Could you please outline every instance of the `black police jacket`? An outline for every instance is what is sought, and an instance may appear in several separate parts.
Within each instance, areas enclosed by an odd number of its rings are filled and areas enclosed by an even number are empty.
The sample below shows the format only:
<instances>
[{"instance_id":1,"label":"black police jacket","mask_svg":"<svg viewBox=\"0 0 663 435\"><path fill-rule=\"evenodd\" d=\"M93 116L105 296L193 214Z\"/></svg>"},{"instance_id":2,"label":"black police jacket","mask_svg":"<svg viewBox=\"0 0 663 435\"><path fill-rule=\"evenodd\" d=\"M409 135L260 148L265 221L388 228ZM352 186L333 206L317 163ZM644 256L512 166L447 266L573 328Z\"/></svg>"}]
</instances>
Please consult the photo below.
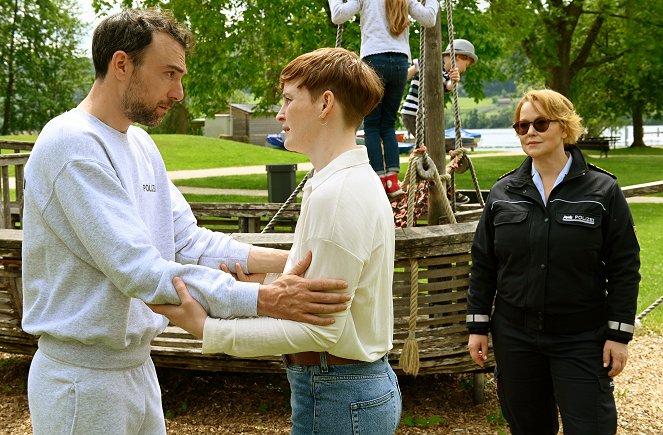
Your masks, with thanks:
<instances>
[{"instance_id":1,"label":"black police jacket","mask_svg":"<svg viewBox=\"0 0 663 435\"><path fill-rule=\"evenodd\" d=\"M493 303L496 311L508 317L512 322L547 333L571 333L598 328L607 323L607 339L626 343L632 338L640 277L639 247L630 210L624 196L613 175L585 162L581 152L575 145L567 148L573 159L569 172L551 192L545 205L531 177L532 159L528 157L520 167L500 178L490 191L472 244L472 264L468 294L467 326L470 333L487 334Z\"/></svg>"}]
</instances>

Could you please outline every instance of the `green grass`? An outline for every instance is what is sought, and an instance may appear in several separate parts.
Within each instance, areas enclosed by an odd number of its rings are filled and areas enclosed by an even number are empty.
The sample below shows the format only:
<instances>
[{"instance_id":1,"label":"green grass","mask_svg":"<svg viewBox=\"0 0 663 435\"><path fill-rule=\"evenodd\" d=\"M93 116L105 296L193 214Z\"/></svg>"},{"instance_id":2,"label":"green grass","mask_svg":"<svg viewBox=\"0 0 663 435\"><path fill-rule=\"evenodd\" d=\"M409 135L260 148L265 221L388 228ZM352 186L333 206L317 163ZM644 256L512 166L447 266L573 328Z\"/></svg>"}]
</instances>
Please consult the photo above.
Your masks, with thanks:
<instances>
[{"instance_id":1,"label":"green grass","mask_svg":"<svg viewBox=\"0 0 663 435\"><path fill-rule=\"evenodd\" d=\"M221 167L247 166L273 164L299 163L309 161L306 157L300 154L255 145L199 136L179 135L152 135L161 153L168 170L184 170L203 169Z\"/></svg>"},{"instance_id":2,"label":"green grass","mask_svg":"<svg viewBox=\"0 0 663 435\"><path fill-rule=\"evenodd\" d=\"M616 175L621 186L627 186L661 179L660 167L663 166L663 149L653 149L650 154L626 157L620 158L616 156L607 158L595 158L587 157L587 161L600 167ZM486 190L490 188L498 178L521 164L524 159L524 156L495 156L491 157L472 158L472 162L476 173L480 188ZM233 189L267 189L267 177L263 174L213 177L184 180L177 180L175 184L181 186ZM462 174L456 174L455 181L458 189L474 189L471 175L469 171ZM401 180L405 175L408 165L404 163L401 167ZM297 181L299 182L306 171L297 171Z\"/></svg>"},{"instance_id":3,"label":"green grass","mask_svg":"<svg viewBox=\"0 0 663 435\"><path fill-rule=\"evenodd\" d=\"M37 135L6 135L4 136L0 136L0 140L9 140L24 141L33 142L37 139Z\"/></svg>"},{"instance_id":4,"label":"green grass","mask_svg":"<svg viewBox=\"0 0 663 435\"><path fill-rule=\"evenodd\" d=\"M495 104L493 102L491 98L483 99L476 103L473 98L467 97L458 97L458 103L459 109L461 113L465 113L473 109L476 109L480 111L491 110L495 108ZM453 107L447 110L453 111Z\"/></svg>"},{"instance_id":5,"label":"green grass","mask_svg":"<svg viewBox=\"0 0 663 435\"><path fill-rule=\"evenodd\" d=\"M610 156L605 160L615 157L620 157L638 155L654 155L663 156L663 147L659 146L654 147L631 147L611 149L608 155ZM604 158L600 160L604 160Z\"/></svg>"},{"instance_id":6,"label":"green grass","mask_svg":"<svg viewBox=\"0 0 663 435\"><path fill-rule=\"evenodd\" d=\"M635 154L629 153L629 149L617 150L611 151L609 158L595 158L585 155L587 162L595 165L617 176L618 181L621 186L626 186L659 180L663 178L661 167L663 167L663 148L653 148L642 151L638 150ZM494 157L484 157L472 159L481 189L489 189L499 177L517 167L523 162L525 156L498 156ZM469 170L463 174L456 174L455 180L458 189L474 189Z\"/></svg>"},{"instance_id":7,"label":"green grass","mask_svg":"<svg viewBox=\"0 0 663 435\"><path fill-rule=\"evenodd\" d=\"M638 302L637 314L641 313L663 294L663 234L660 230L663 226L663 204L655 204L637 203L630 206L633 214L636 230L641 248L641 281ZM663 333L663 303L649 313L642 321L643 326L650 328L659 333Z\"/></svg>"}]
</instances>

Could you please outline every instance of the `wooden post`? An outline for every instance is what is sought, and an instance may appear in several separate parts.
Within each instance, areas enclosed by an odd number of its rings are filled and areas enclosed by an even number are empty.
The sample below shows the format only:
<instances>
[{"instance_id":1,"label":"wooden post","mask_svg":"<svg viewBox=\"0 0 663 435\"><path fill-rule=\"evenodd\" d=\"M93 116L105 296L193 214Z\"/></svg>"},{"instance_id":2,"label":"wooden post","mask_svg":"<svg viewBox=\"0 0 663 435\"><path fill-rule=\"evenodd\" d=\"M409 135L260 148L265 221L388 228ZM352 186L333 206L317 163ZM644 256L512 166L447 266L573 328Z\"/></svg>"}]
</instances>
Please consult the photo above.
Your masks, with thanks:
<instances>
[{"instance_id":1,"label":"wooden post","mask_svg":"<svg viewBox=\"0 0 663 435\"><path fill-rule=\"evenodd\" d=\"M473 401L474 405L479 405L484 403L485 399L485 373L473 373Z\"/></svg>"},{"instance_id":2,"label":"wooden post","mask_svg":"<svg viewBox=\"0 0 663 435\"><path fill-rule=\"evenodd\" d=\"M436 25L430 28L424 28L425 38L425 67L424 76L425 84L424 88L425 108L425 144L429 154L435 163L440 174L444 174L445 168L444 102L442 68L441 23L441 10L438 14ZM432 189L429 193L429 200L428 221L429 225L437 225L445 214L442 207L442 196L447 194L440 189Z\"/></svg>"}]
</instances>

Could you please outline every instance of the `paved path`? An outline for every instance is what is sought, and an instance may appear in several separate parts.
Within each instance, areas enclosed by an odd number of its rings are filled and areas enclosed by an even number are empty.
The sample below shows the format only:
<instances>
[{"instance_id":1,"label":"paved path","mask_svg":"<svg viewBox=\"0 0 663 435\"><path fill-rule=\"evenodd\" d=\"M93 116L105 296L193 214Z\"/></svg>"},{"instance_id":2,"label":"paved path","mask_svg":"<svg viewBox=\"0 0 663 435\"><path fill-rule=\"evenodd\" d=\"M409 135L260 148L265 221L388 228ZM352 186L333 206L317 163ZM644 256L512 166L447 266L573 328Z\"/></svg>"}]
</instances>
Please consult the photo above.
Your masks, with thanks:
<instances>
[{"instance_id":1,"label":"paved path","mask_svg":"<svg viewBox=\"0 0 663 435\"><path fill-rule=\"evenodd\" d=\"M233 175L267 174L265 165L247 166L239 167L217 168L183 171L169 171L168 173L170 180L175 180ZM204 188L185 186L178 186L178 189L185 194L212 195L230 195L245 196L268 197L268 190ZM627 201L633 203L663 203L663 197L647 196L627 198ZM484 157L499 155L524 155L524 152L494 153L486 153L471 154L471 158ZM308 171L312 169L311 163L297 163L297 170L302 171ZM401 162L407 162L407 157L401 157Z\"/></svg>"},{"instance_id":2,"label":"paved path","mask_svg":"<svg viewBox=\"0 0 663 435\"><path fill-rule=\"evenodd\" d=\"M171 180L175 180L212 177L219 176L236 175L267 174L266 165L260 165L256 166L248 166L221 168L216 168L193 170L169 171L168 175ZM524 152L520 151L514 152L505 152L493 153L489 152L479 153L469 153L470 158L475 158L497 156L507 156L511 155L518 156L524 156ZM309 161L304 163L297 163L297 171L310 171L313 167ZM408 163L408 157L400 157L400 163Z\"/></svg>"},{"instance_id":3,"label":"paved path","mask_svg":"<svg viewBox=\"0 0 663 435\"><path fill-rule=\"evenodd\" d=\"M237 175L267 174L266 165L259 165L257 166L244 166L238 167L216 168L193 170L169 171L168 175L171 180L176 180L198 178L203 178L220 176ZM312 164L308 162L304 163L298 163L296 168L300 171L308 171L312 169Z\"/></svg>"},{"instance_id":4,"label":"paved path","mask_svg":"<svg viewBox=\"0 0 663 435\"><path fill-rule=\"evenodd\" d=\"M261 165L257 166L251 166L220 168L193 170L169 171L168 175L171 180L177 180L199 178L234 175L267 174L266 165ZM182 193L188 194L209 195L234 195L255 196L264 197L268 196L267 190L231 189L202 188L186 186L177 186ZM517 152L486 153L471 153L470 158L482 157L512 155L524 155L523 151ZM297 171L310 171L313 167L310 162L297 163ZM408 157L401 157L400 160L403 164L408 162Z\"/></svg>"},{"instance_id":5,"label":"paved path","mask_svg":"<svg viewBox=\"0 0 663 435\"><path fill-rule=\"evenodd\" d=\"M637 197L633 197L627 198L627 202L630 203L663 203L663 197L649 196L635 196Z\"/></svg>"},{"instance_id":6,"label":"paved path","mask_svg":"<svg viewBox=\"0 0 663 435\"><path fill-rule=\"evenodd\" d=\"M180 191L184 194L209 195L232 195L243 196L268 197L268 190L235 189L227 189L207 188L203 188L183 186L177 186Z\"/></svg>"}]
</instances>

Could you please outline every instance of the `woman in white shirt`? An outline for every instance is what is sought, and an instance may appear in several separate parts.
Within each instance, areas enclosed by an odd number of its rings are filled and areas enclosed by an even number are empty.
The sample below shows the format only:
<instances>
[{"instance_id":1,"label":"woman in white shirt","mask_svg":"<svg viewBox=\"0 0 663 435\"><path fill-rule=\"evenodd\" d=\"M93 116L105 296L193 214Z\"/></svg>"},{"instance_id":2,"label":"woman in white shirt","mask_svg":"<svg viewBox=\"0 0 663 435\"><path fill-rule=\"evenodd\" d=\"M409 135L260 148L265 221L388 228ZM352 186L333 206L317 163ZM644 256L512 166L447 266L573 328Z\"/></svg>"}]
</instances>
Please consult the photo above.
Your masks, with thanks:
<instances>
[{"instance_id":1,"label":"woman in white shirt","mask_svg":"<svg viewBox=\"0 0 663 435\"><path fill-rule=\"evenodd\" d=\"M283 125L286 149L308 155L316 171L305 185L301 210L285 271L312 252L313 257L305 276L311 278L332 277L345 280L353 297L346 312L331 314L335 322L327 327L271 318L210 319L196 301L189 296L181 280L174 281L182 302L180 306L152 306L154 310L167 316L174 323L203 339L203 352L247 356L284 354L291 391L293 434L356 434L393 434L401 417L401 397L397 379L387 359L388 352L392 347L393 323L392 287L394 256L394 228L392 211L379 179L370 166L366 148L355 144L355 135L363 117L379 103L383 90L379 76L355 54L342 48L324 48L300 56L285 66L280 79L284 102L276 118ZM257 277L264 283L275 277ZM257 278L245 276L239 271L239 279Z\"/></svg>"}]
</instances>

